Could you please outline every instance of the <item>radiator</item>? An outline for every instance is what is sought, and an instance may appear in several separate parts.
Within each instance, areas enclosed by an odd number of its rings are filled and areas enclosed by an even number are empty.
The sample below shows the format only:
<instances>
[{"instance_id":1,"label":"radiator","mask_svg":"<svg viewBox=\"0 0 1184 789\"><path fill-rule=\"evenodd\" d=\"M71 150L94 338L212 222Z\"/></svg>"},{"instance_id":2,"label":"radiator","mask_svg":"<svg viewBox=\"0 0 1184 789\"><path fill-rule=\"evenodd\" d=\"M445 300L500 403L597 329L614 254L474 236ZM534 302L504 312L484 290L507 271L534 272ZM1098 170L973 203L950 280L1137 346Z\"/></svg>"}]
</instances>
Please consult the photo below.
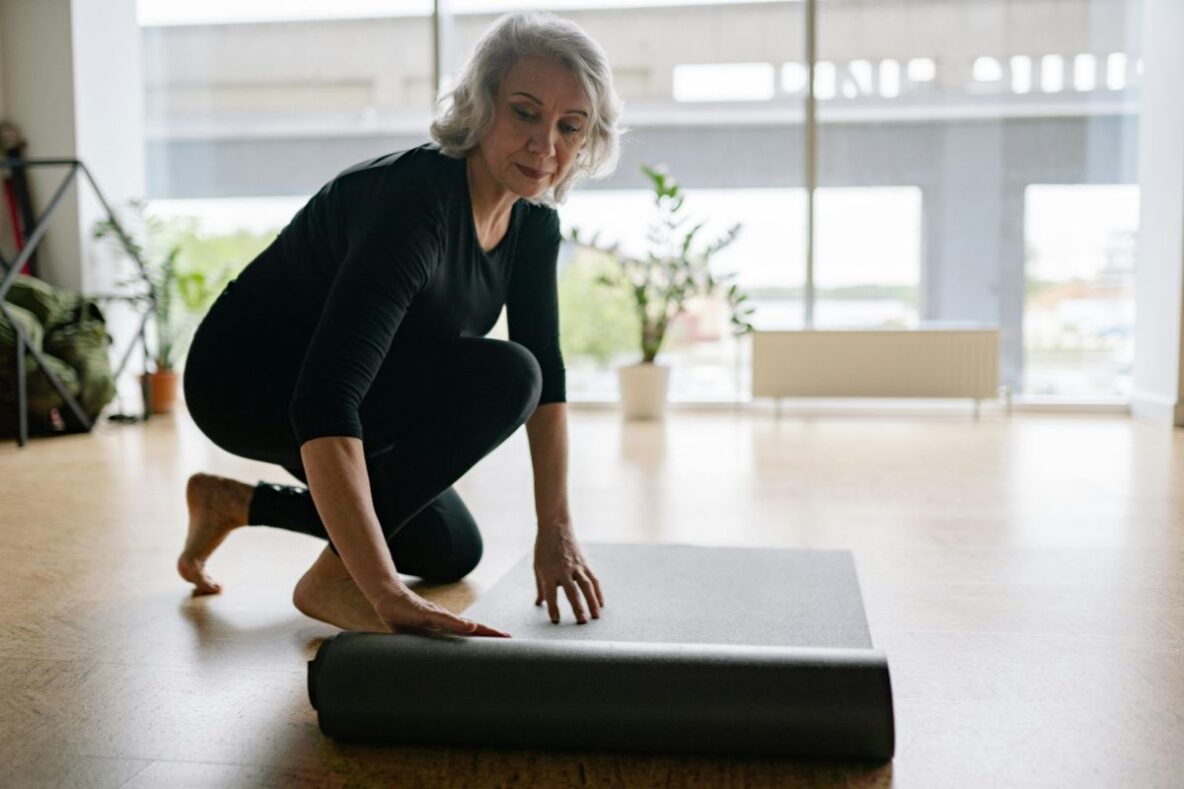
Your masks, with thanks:
<instances>
[{"instance_id":1,"label":"radiator","mask_svg":"<svg viewBox=\"0 0 1184 789\"><path fill-rule=\"evenodd\" d=\"M983 329L755 331L753 335L753 364L752 395L756 397L915 397L993 399L999 395L998 370L999 329Z\"/></svg>"}]
</instances>

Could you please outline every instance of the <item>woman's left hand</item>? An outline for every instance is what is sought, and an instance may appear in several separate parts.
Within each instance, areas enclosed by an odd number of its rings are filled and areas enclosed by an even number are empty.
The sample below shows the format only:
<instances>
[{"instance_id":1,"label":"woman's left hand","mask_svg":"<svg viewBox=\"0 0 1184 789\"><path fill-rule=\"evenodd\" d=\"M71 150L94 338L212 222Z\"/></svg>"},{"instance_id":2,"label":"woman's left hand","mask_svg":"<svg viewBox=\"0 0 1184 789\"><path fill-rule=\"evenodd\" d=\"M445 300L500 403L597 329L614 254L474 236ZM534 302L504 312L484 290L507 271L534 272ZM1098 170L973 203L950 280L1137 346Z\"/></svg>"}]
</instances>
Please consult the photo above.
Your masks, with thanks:
<instances>
[{"instance_id":1,"label":"woman's left hand","mask_svg":"<svg viewBox=\"0 0 1184 789\"><path fill-rule=\"evenodd\" d=\"M599 618L600 608L604 606L604 598L597 578L592 572L580 550L570 523L540 527L535 544L534 569L537 590L536 607L546 600L551 621L557 624L560 618L556 587L563 587L578 622L582 625L588 621L580 593L586 597L592 618Z\"/></svg>"}]
</instances>

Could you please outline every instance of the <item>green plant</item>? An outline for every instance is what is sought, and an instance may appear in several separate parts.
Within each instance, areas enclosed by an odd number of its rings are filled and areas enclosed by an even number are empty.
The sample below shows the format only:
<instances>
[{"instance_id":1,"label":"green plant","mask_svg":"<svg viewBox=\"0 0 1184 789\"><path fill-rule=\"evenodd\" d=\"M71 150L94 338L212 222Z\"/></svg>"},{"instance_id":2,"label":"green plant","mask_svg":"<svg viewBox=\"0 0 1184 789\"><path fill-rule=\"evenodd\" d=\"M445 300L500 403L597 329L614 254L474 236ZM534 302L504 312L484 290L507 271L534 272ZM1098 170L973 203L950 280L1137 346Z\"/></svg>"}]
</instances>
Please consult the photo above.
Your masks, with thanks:
<instances>
[{"instance_id":1,"label":"green plant","mask_svg":"<svg viewBox=\"0 0 1184 789\"><path fill-rule=\"evenodd\" d=\"M580 249L571 262L561 268L558 285L561 348L565 358L573 360L579 358L590 359L599 366L605 366L622 353L630 351L635 345L638 329L631 295L623 289L598 287L598 278L612 273L616 266L615 260L594 250Z\"/></svg>"},{"instance_id":2,"label":"green plant","mask_svg":"<svg viewBox=\"0 0 1184 789\"><path fill-rule=\"evenodd\" d=\"M681 213L685 200L683 190L663 166L653 167L642 165L641 170L649 179L653 189L657 217L651 224L647 238L652 246L643 258L622 252L619 243L600 244L598 232L586 240L574 226L567 236L573 243L608 254L618 264L615 273L597 277L598 284L613 287L627 287L632 294L641 329L640 343L643 363L652 363L659 351L671 322L685 311L685 301L695 294L714 295L725 285L724 294L731 311L731 324L737 327L736 336L752 331L756 328L746 319L755 309L742 303L748 298L732 280L739 272L714 277L709 267L710 258L735 240L741 228L739 223L733 225L721 236L700 246L696 245L697 236L707 222L699 222L688 229L683 228L689 219Z\"/></svg>"},{"instance_id":3,"label":"green plant","mask_svg":"<svg viewBox=\"0 0 1184 789\"><path fill-rule=\"evenodd\" d=\"M156 372L174 370L181 357L185 341L204 313L234 275L234 267L229 264L197 268L180 264L182 249L165 221L148 213L144 200L129 200L121 222L119 218L104 219L94 225L94 238L107 240L117 252L127 256L134 263L135 275L116 284L134 289L123 297L129 302L147 304L150 311L154 344L152 355Z\"/></svg>"}]
</instances>

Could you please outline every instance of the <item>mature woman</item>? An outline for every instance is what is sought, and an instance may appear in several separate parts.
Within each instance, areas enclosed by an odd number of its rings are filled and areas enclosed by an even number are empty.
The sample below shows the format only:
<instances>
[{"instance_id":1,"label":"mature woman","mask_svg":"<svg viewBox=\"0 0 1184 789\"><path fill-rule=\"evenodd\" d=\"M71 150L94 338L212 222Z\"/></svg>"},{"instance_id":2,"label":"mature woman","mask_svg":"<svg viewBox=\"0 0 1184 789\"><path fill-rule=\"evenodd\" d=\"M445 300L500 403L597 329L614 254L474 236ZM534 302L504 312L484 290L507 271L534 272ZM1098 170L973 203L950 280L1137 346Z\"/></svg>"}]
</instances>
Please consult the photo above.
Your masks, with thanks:
<instances>
[{"instance_id":1,"label":"mature woman","mask_svg":"<svg viewBox=\"0 0 1184 789\"><path fill-rule=\"evenodd\" d=\"M458 581L476 566L483 551L477 524L451 484L526 422L532 460L538 529L534 552L536 606L546 602L551 621L559 622L558 589L562 588L579 623L598 617L605 597L578 545L566 499L566 413L564 367L558 344L556 261L561 238L556 207L579 179L608 173L617 163L619 102L603 50L576 25L548 13L505 15L483 36L443 112L430 127L433 142L356 164L340 173L316 193L274 240L223 292L197 331L185 370L185 395L192 418L214 443L236 455L281 465L309 487L243 482L197 473L188 484L189 534L177 567L199 595L219 592L203 565L231 529L248 523L290 529L330 541L294 589L294 604L310 616L346 629L507 636L504 632L457 616L409 591L398 572L437 582ZM510 341L485 338L506 306Z\"/></svg>"}]
</instances>

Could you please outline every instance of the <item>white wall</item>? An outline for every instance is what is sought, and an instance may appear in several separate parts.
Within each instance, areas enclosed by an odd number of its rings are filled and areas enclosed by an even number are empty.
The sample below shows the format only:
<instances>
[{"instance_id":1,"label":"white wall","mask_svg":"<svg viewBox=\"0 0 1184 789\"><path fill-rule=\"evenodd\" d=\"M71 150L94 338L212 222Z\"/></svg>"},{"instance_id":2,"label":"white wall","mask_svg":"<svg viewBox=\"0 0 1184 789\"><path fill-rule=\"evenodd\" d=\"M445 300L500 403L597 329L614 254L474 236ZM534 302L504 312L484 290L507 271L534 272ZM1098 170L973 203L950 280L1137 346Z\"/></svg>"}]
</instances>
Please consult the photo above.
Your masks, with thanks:
<instances>
[{"instance_id":1,"label":"white wall","mask_svg":"<svg viewBox=\"0 0 1184 789\"><path fill-rule=\"evenodd\" d=\"M17 124L27 140L26 154L29 158L72 155L76 148L75 116L72 98L74 89L69 0L3 0L0 6L0 27L5 118ZM63 200L45 238L37 248L41 276L54 283L77 288L81 284L76 189L72 188ZM35 210L42 211L62 178L60 172L39 171L28 174Z\"/></svg>"},{"instance_id":2,"label":"white wall","mask_svg":"<svg viewBox=\"0 0 1184 789\"><path fill-rule=\"evenodd\" d=\"M1184 322L1182 310L1184 291L1184 83L1179 76L1184 73L1184 2L1177 0L1144 0L1143 51L1145 70L1143 79L1139 147L1140 217L1139 244L1136 274L1136 351L1132 411L1138 417L1164 424L1184 425L1184 362Z\"/></svg>"},{"instance_id":3,"label":"white wall","mask_svg":"<svg viewBox=\"0 0 1184 789\"><path fill-rule=\"evenodd\" d=\"M143 96L140 49L141 37L137 21L135 0L72 0L72 32L74 59L74 100L77 142L75 154L88 168L111 207L117 210L130 198L144 196L146 189ZM109 246L96 244L91 238L94 223L107 215L88 184L84 189L79 208L83 282L89 292L110 292L115 281L125 277L116 274Z\"/></svg>"},{"instance_id":4,"label":"white wall","mask_svg":"<svg viewBox=\"0 0 1184 789\"><path fill-rule=\"evenodd\" d=\"M17 124L28 141L26 155L30 158L78 158L87 166L113 206L144 193L145 180L139 31L136 22L135 0L0 0L0 92L4 100L4 118ZM93 222L102 214L88 184L78 181L67 190L38 249L40 276L59 286L92 291L106 288L110 266L90 237ZM43 211L65 175L67 168L48 168L29 174L35 210Z\"/></svg>"}]
</instances>

